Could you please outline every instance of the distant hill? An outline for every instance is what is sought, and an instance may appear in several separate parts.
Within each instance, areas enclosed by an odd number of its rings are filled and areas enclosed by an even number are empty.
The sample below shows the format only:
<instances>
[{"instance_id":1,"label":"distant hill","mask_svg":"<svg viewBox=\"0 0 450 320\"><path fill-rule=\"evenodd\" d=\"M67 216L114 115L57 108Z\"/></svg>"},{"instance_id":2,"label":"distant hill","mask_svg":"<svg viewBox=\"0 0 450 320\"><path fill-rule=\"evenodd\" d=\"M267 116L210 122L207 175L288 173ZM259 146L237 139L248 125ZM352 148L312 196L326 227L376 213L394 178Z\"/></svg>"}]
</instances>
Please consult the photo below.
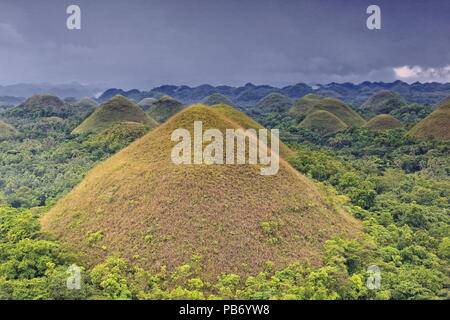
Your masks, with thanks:
<instances>
[{"instance_id":1,"label":"distant hill","mask_svg":"<svg viewBox=\"0 0 450 320\"><path fill-rule=\"evenodd\" d=\"M383 90L378 92L369 98L361 107L362 109L366 109L370 111L375 114L386 114L402 106L406 105L406 101L398 94L392 91Z\"/></svg>"},{"instance_id":2,"label":"distant hill","mask_svg":"<svg viewBox=\"0 0 450 320\"><path fill-rule=\"evenodd\" d=\"M400 128L403 128L403 123L392 116L387 114L381 114L369 120L363 127L364 127L372 131L382 131Z\"/></svg>"},{"instance_id":3,"label":"distant hill","mask_svg":"<svg viewBox=\"0 0 450 320\"><path fill-rule=\"evenodd\" d=\"M327 111L323 110L318 110L308 114L304 120L298 126L303 127L313 131L317 131L323 134L333 133L337 131L345 129L348 127L346 124L333 114Z\"/></svg>"},{"instance_id":4,"label":"distant hill","mask_svg":"<svg viewBox=\"0 0 450 320\"><path fill-rule=\"evenodd\" d=\"M98 106L98 103L94 100L91 98L84 98L77 101L72 104L76 109L77 107L78 112L83 113L85 113L94 109Z\"/></svg>"},{"instance_id":5,"label":"distant hill","mask_svg":"<svg viewBox=\"0 0 450 320\"><path fill-rule=\"evenodd\" d=\"M154 103L147 111L147 112L152 118L161 123L165 121L172 116L183 109L183 105L180 102L173 98L168 96L163 96Z\"/></svg>"},{"instance_id":6,"label":"distant hill","mask_svg":"<svg viewBox=\"0 0 450 320\"><path fill-rule=\"evenodd\" d=\"M24 83L8 85L4 86L0 86L0 96L27 97L38 94L50 94L55 95L61 97L73 97L77 98L90 97L95 96L99 92L105 89L97 86L83 85L76 82L61 84L48 84L44 83L40 84L36 84Z\"/></svg>"},{"instance_id":7,"label":"distant hill","mask_svg":"<svg viewBox=\"0 0 450 320\"><path fill-rule=\"evenodd\" d=\"M267 268L266 261L272 261L275 269L291 263L307 261L313 265L321 265L323 256L323 246L325 241L336 235L353 239L362 228L360 224L333 199L314 183L302 175L281 158L279 173L269 176L260 176L260 165L175 165L171 159L172 148L179 143L171 141L171 136L175 129L185 128L193 135L193 121L202 121L203 130L214 128L225 134L226 129L239 129L239 124L220 113L213 107L195 105L181 111L164 123L93 169L77 186L46 213L41 220L43 230L68 243L79 251L89 263L98 263L116 251L129 260L136 259L141 265L156 271L166 265L168 270L190 262L195 257L201 257L202 277L212 280L222 273L255 274Z\"/></svg>"},{"instance_id":8,"label":"distant hill","mask_svg":"<svg viewBox=\"0 0 450 320\"><path fill-rule=\"evenodd\" d=\"M56 96L48 94L42 95L34 95L26 100L24 102L13 108L9 109L2 113L2 117L13 118L18 118L33 119L45 117L49 117L56 116L62 118L66 118L71 116L75 114L76 110L70 104L66 103Z\"/></svg>"},{"instance_id":9,"label":"distant hill","mask_svg":"<svg viewBox=\"0 0 450 320\"><path fill-rule=\"evenodd\" d=\"M148 110L156 101L157 103L157 99L153 98L143 98L138 104L144 111Z\"/></svg>"},{"instance_id":10,"label":"distant hill","mask_svg":"<svg viewBox=\"0 0 450 320\"><path fill-rule=\"evenodd\" d=\"M115 122L128 121L143 123L152 127L156 127L158 125L156 121L146 114L141 108L134 104L123 96L117 95L101 105L72 132L74 134L80 134L90 132L99 132L109 127Z\"/></svg>"},{"instance_id":11,"label":"distant hill","mask_svg":"<svg viewBox=\"0 0 450 320\"><path fill-rule=\"evenodd\" d=\"M277 93L270 93L270 94L261 99L256 105L254 109L259 112L263 113L278 112L282 112L286 111L291 107L293 103L291 99L283 94Z\"/></svg>"},{"instance_id":12,"label":"distant hill","mask_svg":"<svg viewBox=\"0 0 450 320\"><path fill-rule=\"evenodd\" d=\"M425 139L429 137L433 137L439 140L450 140L450 102L446 102L420 122L416 125L410 130L409 135L413 136L419 139Z\"/></svg>"},{"instance_id":13,"label":"distant hill","mask_svg":"<svg viewBox=\"0 0 450 320\"><path fill-rule=\"evenodd\" d=\"M223 104L235 107L236 105L231 99L224 95L219 93L215 93L215 94L209 96L205 98L201 101L201 104L209 106L212 106L218 104Z\"/></svg>"},{"instance_id":14,"label":"distant hill","mask_svg":"<svg viewBox=\"0 0 450 320\"><path fill-rule=\"evenodd\" d=\"M13 138L19 135L19 132L12 126L11 125L0 120L0 140L4 140Z\"/></svg>"},{"instance_id":15,"label":"distant hill","mask_svg":"<svg viewBox=\"0 0 450 320\"><path fill-rule=\"evenodd\" d=\"M321 100L323 98L313 94L308 94L303 97L297 100L293 105L288 111L291 115L300 115L305 114Z\"/></svg>"}]
</instances>

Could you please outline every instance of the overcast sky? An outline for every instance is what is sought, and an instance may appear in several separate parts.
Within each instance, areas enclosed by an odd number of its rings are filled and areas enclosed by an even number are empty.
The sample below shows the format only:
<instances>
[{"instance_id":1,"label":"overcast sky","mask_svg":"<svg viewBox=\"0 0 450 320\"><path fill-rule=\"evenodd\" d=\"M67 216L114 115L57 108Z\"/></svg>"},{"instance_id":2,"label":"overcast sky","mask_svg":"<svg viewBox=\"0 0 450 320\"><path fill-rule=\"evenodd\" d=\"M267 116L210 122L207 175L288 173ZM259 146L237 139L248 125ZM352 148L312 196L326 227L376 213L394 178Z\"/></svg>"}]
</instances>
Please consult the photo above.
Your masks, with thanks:
<instances>
[{"instance_id":1,"label":"overcast sky","mask_svg":"<svg viewBox=\"0 0 450 320\"><path fill-rule=\"evenodd\" d=\"M248 82L281 86L301 82L309 83L378 81L390 81L398 79L409 82L420 81L450 82L450 0L444 0L326 0L77 0L0 0L0 84L51 82L56 83L78 82L113 87L146 89L163 84L176 84L197 85L206 83L213 84L241 85ZM72 4L80 5L82 14L82 30L68 30L66 26L66 8ZM371 4L378 4L381 8L382 30L368 30L366 26L366 8Z\"/></svg>"}]
</instances>

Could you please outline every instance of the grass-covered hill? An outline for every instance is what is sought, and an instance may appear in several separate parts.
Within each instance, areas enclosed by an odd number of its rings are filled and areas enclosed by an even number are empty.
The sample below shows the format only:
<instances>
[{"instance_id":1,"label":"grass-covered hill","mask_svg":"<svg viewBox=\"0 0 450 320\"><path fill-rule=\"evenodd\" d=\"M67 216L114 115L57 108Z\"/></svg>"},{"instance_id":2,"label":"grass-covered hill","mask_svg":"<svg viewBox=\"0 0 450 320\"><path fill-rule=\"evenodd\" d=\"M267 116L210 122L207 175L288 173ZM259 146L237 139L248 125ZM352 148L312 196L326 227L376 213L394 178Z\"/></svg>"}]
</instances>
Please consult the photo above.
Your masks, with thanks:
<instances>
[{"instance_id":1,"label":"grass-covered hill","mask_svg":"<svg viewBox=\"0 0 450 320\"><path fill-rule=\"evenodd\" d=\"M74 134L79 134L91 132L99 132L109 127L116 122L126 121L137 122L154 127L158 125L156 121L149 116L138 106L134 104L129 100L121 95L117 95L101 105L87 118L77 127L73 131Z\"/></svg>"},{"instance_id":2,"label":"grass-covered hill","mask_svg":"<svg viewBox=\"0 0 450 320\"><path fill-rule=\"evenodd\" d=\"M297 115L301 115L306 113L319 102L322 98L316 95L312 94L308 94L303 97L296 100L294 104L288 111L290 114L295 116Z\"/></svg>"},{"instance_id":3,"label":"grass-covered hill","mask_svg":"<svg viewBox=\"0 0 450 320\"><path fill-rule=\"evenodd\" d=\"M148 97L150 98L145 98L141 100L138 104L142 109L146 111L147 110L157 101L157 99Z\"/></svg>"},{"instance_id":4,"label":"grass-covered hill","mask_svg":"<svg viewBox=\"0 0 450 320\"><path fill-rule=\"evenodd\" d=\"M17 106L13 108L9 109L2 113L2 117L8 118L31 119L56 116L63 118L67 118L75 114L76 110L70 104L66 103L56 96L48 94L44 94L42 95L34 95L22 103Z\"/></svg>"},{"instance_id":5,"label":"grass-covered hill","mask_svg":"<svg viewBox=\"0 0 450 320\"><path fill-rule=\"evenodd\" d=\"M73 107L77 108L77 111L80 113L85 113L90 111L94 109L98 106L98 104L94 99L90 98L84 98L72 103Z\"/></svg>"},{"instance_id":6,"label":"grass-covered hill","mask_svg":"<svg viewBox=\"0 0 450 320\"><path fill-rule=\"evenodd\" d=\"M234 107L237 105L231 99L224 95L222 94L216 93L204 98L201 102L201 104L209 106L212 106L218 104L224 104Z\"/></svg>"},{"instance_id":7,"label":"grass-covered hill","mask_svg":"<svg viewBox=\"0 0 450 320\"><path fill-rule=\"evenodd\" d=\"M262 113L277 112L282 112L286 111L291 107L293 103L291 99L283 94L277 93L270 93L270 94L261 99L255 106L255 110Z\"/></svg>"},{"instance_id":8,"label":"grass-covered hill","mask_svg":"<svg viewBox=\"0 0 450 320\"><path fill-rule=\"evenodd\" d=\"M225 130L242 128L239 124L214 108L196 104L178 113L170 119L90 171L81 183L44 215L41 221L44 230L69 243L85 254L88 261L95 263L115 252L119 252L127 259L151 269L167 266L169 270L194 260L202 260L202 273L206 279L212 279L224 272L233 272L241 274L253 274L266 269L266 261L272 261L276 268L297 261L308 261L315 265L320 264L323 256L322 247L325 241L338 234L353 238L360 230L360 224L338 205L336 200L281 159L279 173L269 176L261 176L260 165L208 165L204 164L176 165L171 160L172 148L179 143L170 141L174 129L184 128L190 131L193 138L193 123L197 120L203 122L203 130L218 128L225 136Z\"/></svg>"},{"instance_id":9,"label":"grass-covered hill","mask_svg":"<svg viewBox=\"0 0 450 320\"><path fill-rule=\"evenodd\" d=\"M172 116L183 109L182 103L175 99L168 96L164 96L159 99L146 111L152 118L161 123L165 121Z\"/></svg>"},{"instance_id":10,"label":"grass-covered hill","mask_svg":"<svg viewBox=\"0 0 450 320\"><path fill-rule=\"evenodd\" d=\"M350 127L359 127L364 125L365 121L358 113L351 109L348 105L341 101L337 99L333 98L324 98L318 97L310 94L300 99L289 109L289 113L294 116L303 114L307 115L316 111L322 110L330 112L343 122Z\"/></svg>"},{"instance_id":11,"label":"grass-covered hill","mask_svg":"<svg viewBox=\"0 0 450 320\"><path fill-rule=\"evenodd\" d=\"M10 139L15 137L19 135L19 133L14 127L9 124L5 122L0 120L0 140Z\"/></svg>"},{"instance_id":12,"label":"grass-covered hill","mask_svg":"<svg viewBox=\"0 0 450 320\"><path fill-rule=\"evenodd\" d=\"M392 91L386 90L382 90L371 96L360 108L365 109L375 114L386 114L405 105L406 105L406 101L399 94Z\"/></svg>"},{"instance_id":13,"label":"grass-covered hill","mask_svg":"<svg viewBox=\"0 0 450 320\"><path fill-rule=\"evenodd\" d=\"M421 121L410 130L409 135L413 136L419 139L426 139L430 137L440 140L450 140L450 101L443 104L436 110L429 115Z\"/></svg>"},{"instance_id":14,"label":"grass-covered hill","mask_svg":"<svg viewBox=\"0 0 450 320\"><path fill-rule=\"evenodd\" d=\"M324 134L333 133L337 131L345 129L348 127L346 124L333 114L327 111L323 110L318 110L308 114L305 118L299 125L301 127Z\"/></svg>"},{"instance_id":15,"label":"grass-covered hill","mask_svg":"<svg viewBox=\"0 0 450 320\"><path fill-rule=\"evenodd\" d=\"M254 129L256 130L265 128L263 126L242 112L228 105L223 104L220 104L212 106L215 110L223 115L229 119L234 121L242 127L246 129ZM288 158L296 154L287 147L284 143L280 141L279 151L282 158ZM268 140L270 144L270 135L269 134Z\"/></svg>"},{"instance_id":16,"label":"grass-covered hill","mask_svg":"<svg viewBox=\"0 0 450 320\"><path fill-rule=\"evenodd\" d=\"M395 129L399 128L403 128L403 123L392 116L387 114L381 114L369 120L363 127L364 127L372 131L382 131Z\"/></svg>"}]
</instances>

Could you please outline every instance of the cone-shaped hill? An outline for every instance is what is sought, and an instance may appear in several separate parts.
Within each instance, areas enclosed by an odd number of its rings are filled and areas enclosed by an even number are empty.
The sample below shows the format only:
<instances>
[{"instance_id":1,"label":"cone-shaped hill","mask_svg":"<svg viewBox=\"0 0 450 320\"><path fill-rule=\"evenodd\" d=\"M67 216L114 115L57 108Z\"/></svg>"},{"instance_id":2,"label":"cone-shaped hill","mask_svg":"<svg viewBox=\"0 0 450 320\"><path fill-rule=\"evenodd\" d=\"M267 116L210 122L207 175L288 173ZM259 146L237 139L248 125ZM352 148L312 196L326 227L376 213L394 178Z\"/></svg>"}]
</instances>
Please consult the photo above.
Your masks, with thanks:
<instances>
[{"instance_id":1,"label":"cone-shaped hill","mask_svg":"<svg viewBox=\"0 0 450 320\"><path fill-rule=\"evenodd\" d=\"M141 100L138 104L142 109L146 111L147 110L157 101L157 99L148 97L150 98L145 98Z\"/></svg>"},{"instance_id":2,"label":"cone-shaped hill","mask_svg":"<svg viewBox=\"0 0 450 320\"><path fill-rule=\"evenodd\" d=\"M79 112L80 113L85 113L96 108L98 105L98 103L94 100L91 98L83 98L73 103L73 105Z\"/></svg>"},{"instance_id":3,"label":"cone-shaped hill","mask_svg":"<svg viewBox=\"0 0 450 320\"><path fill-rule=\"evenodd\" d=\"M0 140L4 140L13 138L19 135L19 132L12 126L11 125L0 120Z\"/></svg>"},{"instance_id":4,"label":"cone-shaped hill","mask_svg":"<svg viewBox=\"0 0 450 320\"><path fill-rule=\"evenodd\" d=\"M147 112L152 118L161 123L165 121L172 116L183 109L182 103L175 99L171 97L167 96L163 96L154 103L147 111Z\"/></svg>"},{"instance_id":5,"label":"cone-shaped hill","mask_svg":"<svg viewBox=\"0 0 450 320\"><path fill-rule=\"evenodd\" d=\"M342 121L333 114L327 111L323 110L319 110L308 114L304 120L300 123L300 127L306 128L313 131L317 131L323 134L333 133L340 130L346 129L348 126Z\"/></svg>"},{"instance_id":6,"label":"cone-shaped hill","mask_svg":"<svg viewBox=\"0 0 450 320\"><path fill-rule=\"evenodd\" d=\"M156 121L150 117L139 107L126 98L120 95L117 95L101 105L72 132L74 134L81 134L91 132L99 132L109 127L116 122L126 121L137 122L154 127L158 125Z\"/></svg>"},{"instance_id":7,"label":"cone-shaped hill","mask_svg":"<svg viewBox=\"0 0 450 320\"><path fill-rule=\"evenodd\" d=\"M384 113L388 113L406 104L406 101L398 94L392 91L387 90L383 90L376 93L372 96L361 106L363 109L367 109L376 114Z\"/></svg>"},{"instance_id":8,"label":"cone-shaped hill","mask_svg":"<svg viewBox=\"0 0 450 320\"><path fill-rule=\"evenodd\" d=\"M260 174L261 165L242 164L230 165L185 164L177 165L171 161L172 148L180 142L171 142L171 136L175 129L185 128L194 138L194 121L203 121L203 131L214 127L225 135L225 130L243 128L213 108L196 104L178 113L170 119L90 171L84 180L41 218L43 229L68 242L86 255L87 261L95 263L115 252L155 269L165 265L170 269L189 262L194 255L202 256L202 269L206 279L215 277L223 272L234 272L242 274L254 274L264 269L267 261L273 261L277 268L289 263L309 261L314 264L321 264L323 242L334 235L341 234L345 237L354 237L360 230L360 224L339 206L336 201L323 193L316 184L306 178L281 159L278 174L266 176Z\"/></svg>"},{"instance_id":9,"label":"cone-shaped hill","mask_svg":"<svg viewBox=\"0 0 450 320\"><path fill-rule=\"evenodd\" d=\"M212 106L215 110L223 115L229 119L237 122L240 127L247 129L260 129L265 128L254 120L242 112L228 105L222 104ZM280 140L280 147L279 151L282 158L287 158L295 155L294 151L293 151L283 143ZM268 138L270 142L270 137L268 137Z\"/></svg>"},{"instance_id":10,"label":"cone-shaped hill","mask_svg":"<svg viewBox=\"0 0 450 320\"><path fill-rule=\"evenodd\" d=\"M216 93L204 98L201 102L201 104L209 106L212 106L218 104L223 104L235 107L236 105L231 99L224 95L219 93Z\"/></svg>"},{"instance_id":11,"label":"cone-shaped hill","mask_svg":"<svg viewBox=\"0 0 450 320\"><path fill-rule=\"evenodd\" d=\"M282 94L278 93L270 93L259 101L255 107L257 111L265 113L276 112L282 112L286 111L291 107L293 103L290 98Z\"/></svg>"},{"instance_id":12,"label":"cone-shaped hill","mask_svg":"<svg viewBox=\"0 0 450 320\"><path fill-rule=\"evenodd\" d=\"M417 124L410 130L409 135L413 136L419 139L425 139L429 137L433 137L439 140L450 140L450 101L443 104L436 110L429 115L424 119Z\"/></svg>"},{"instance_id":13,"label":"cone-shaped hill","mask_svg":"<svg viewBox=\"0 0 450 320\"><path fill-rule=\"evenodd\" d=\"M402 122L390 115L386 114L382 114L373 118L366 123L363 127L368 129L372 131L383 131L395 129L399 128L403 128L403 126Z\"/></svg>"},{"instance_id":14,"label":"cone-shaped hill","mask_svg":"<svg viewBox=\"0 0 450 320\"><path fill-rule=\"evenodd\" d=\"M307 113L310 109L316 105L322 98L313 94L308 94L303 97L296 100L294 104L289 110L288 112L292 115L299 115Z\"/></svg>"},{"instance_id":15,"label":"cone-shaped hill","mask_svg":"<svg viewBox=\"0 0 450 320\"><path fill-rule=\"evenodd\" d=\"M76 113L76 111L70 104L66 103L62 100L56 96L48 94L41 95L34 95L19 105L4 112L2 115L7 118L22 118L33 119L45 117L50 117L55 116L63 118L66 118Z\"/></svg>"}]
</instances>

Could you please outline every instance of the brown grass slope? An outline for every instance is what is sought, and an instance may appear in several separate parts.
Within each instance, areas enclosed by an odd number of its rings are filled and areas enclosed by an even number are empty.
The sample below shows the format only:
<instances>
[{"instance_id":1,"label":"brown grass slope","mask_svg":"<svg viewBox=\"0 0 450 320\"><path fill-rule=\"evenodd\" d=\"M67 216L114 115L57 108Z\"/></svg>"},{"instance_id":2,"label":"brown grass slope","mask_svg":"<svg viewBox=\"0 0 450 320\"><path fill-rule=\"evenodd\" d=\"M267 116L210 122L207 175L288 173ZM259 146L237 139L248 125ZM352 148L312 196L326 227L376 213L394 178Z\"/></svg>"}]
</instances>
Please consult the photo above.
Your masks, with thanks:
<instances>
[{"instance_id":1,"label":"brown grass slope","mask_svg":"<svg viewBox=\"0 0 450 320\"><path fill-rule=\"evenodd\" d=\"M333 133L337 131L345 129L348 127L346 124L333 114L327 111L323 110L319 110L308 114L304 120L299 124L300 126L308 129L313 131L317 131L324 134Z\"/></svg>"},{"instance_id":2,"label":"brown grass slope","mask_svg":"<svg viewBox=\"0 0 450 320\"><path fill-rule=\"evenodd\" d=\"M388 113L406 104L406 102L403 97L396 93L392 91L386 90L381 90L373 95L361 106L363 109L367 109L371 111L376 114L381 113Z\"/></svg>"},{"instance_id":3,"label":"brown grass slope","mask_svg":"<svg viewBox=\"0 0 450 320\"><path fill-rule=\"evenodd\" d=\"M311 108L319 102L322 98L313 94L308 94L303 97L296 100L294 104L288 111L291 115L299 115L307 113Z\"/></svg>"},{"instance_id":4,"label":"brown grass slope","mask_svg":"<svg viewBox=\"0 0 450 320\"><path fill-rule=\"evenodd\" d=\"M19 133L14 127L9 124L5 122L0 120L0 140L4 140L13 138L19 135Z\"/></svg>"},{"instance_id":5,"label":"brown grass slope","mask_svg":"<svg viewBox=\"0 0 450 320\"><path fill-rule=\"evenodd\" d=\"M403 126L402 122L390 115L386 114L382 114L373 118L366 123L363 127L369 129L367 130L376 131L383 131L395 129L399 128L403 128Z\"/></svg>"},{"instance_id":6,"label":"brown grass slope","mask_svg":"<svg viewBox=\"0 0 450 320\"><path fill-rule=\"evenodd\" d=\"M54 206L41 220L43 229L66 241L83 252L91 263L99 262L109 254L119 252L128 259L141 263L147 267L156 268L165 265L170 268L189 262L193 255L201 255L203 259L202 266L205 277L214 277L223 272L236 272L242 274L253 274L264 269L266 261L273 261L277 268L289 263L310 261L314 264L321 264L323 242L335 235L354 236L360 229L359 223L320 191L317 186L282 160L278 174L270 176L260 176L260 165L174 165L171 160L171 149L178 142L172 142L170 136L175 129L186 128L193 134L193 121L198 120L203 122L203 129L216 128L224 133L226 129L243 127L212 108L196 104L184 110L93 169L80 184Z\"/></svg>"},{"instance_id":7,"label":"brown grass slope","mask_svg":"<svg viewBox=\"0 0 450 320\"><path fill-rule=\"evenodd\" d=\"M165 121L172 116L184 108L181 102L171 97L167 96L163 96L155 102L150 107L146 112L155 120L161 123Z\"/></svg>"},{"instance_id":8,"label":"brown grass slope","mask_svg":"<svg viewBox=\"0 0 450 320\"><path fill-rule=\"evenodd\" d=\"M249 129L263 129L264 127L260 124L242 112L228 105L222 104L218 104L212 106L215 110L223 115L228 118L238 123L242 128ZM286 159L295 155L293 151L283 143L280 140L280 146L279 148L280 156ZM269 138L269 144L270 142L270 135Z\"/></svg>"},{"instance_id":9,"label":"brown grass slope","mask_svg":"<svg viewBox=\"0 0 450 320\"><path fill-rule=\"evenodd\" d=\"M126 98L120 95L117 95L101 105L72 132L74 134L79 134L91 132L99 132L111 126L113 123L125 121L138 122L153 127L155 127L159 124L147 114L139 107Z\"/></svg>"},{"instance_id":10,"label":"brown grass slope","mask_svg":"<svg viewBox=\"0 0 450 320\"><path fill-rule=\"evenodd\" d=\"M440 140L450 140L450 101L443 104L436 110L429 115L421 121L410 130L408 134L415 137L419 139L425 139L431 137Z\"/></svg>"}]
</instances>

